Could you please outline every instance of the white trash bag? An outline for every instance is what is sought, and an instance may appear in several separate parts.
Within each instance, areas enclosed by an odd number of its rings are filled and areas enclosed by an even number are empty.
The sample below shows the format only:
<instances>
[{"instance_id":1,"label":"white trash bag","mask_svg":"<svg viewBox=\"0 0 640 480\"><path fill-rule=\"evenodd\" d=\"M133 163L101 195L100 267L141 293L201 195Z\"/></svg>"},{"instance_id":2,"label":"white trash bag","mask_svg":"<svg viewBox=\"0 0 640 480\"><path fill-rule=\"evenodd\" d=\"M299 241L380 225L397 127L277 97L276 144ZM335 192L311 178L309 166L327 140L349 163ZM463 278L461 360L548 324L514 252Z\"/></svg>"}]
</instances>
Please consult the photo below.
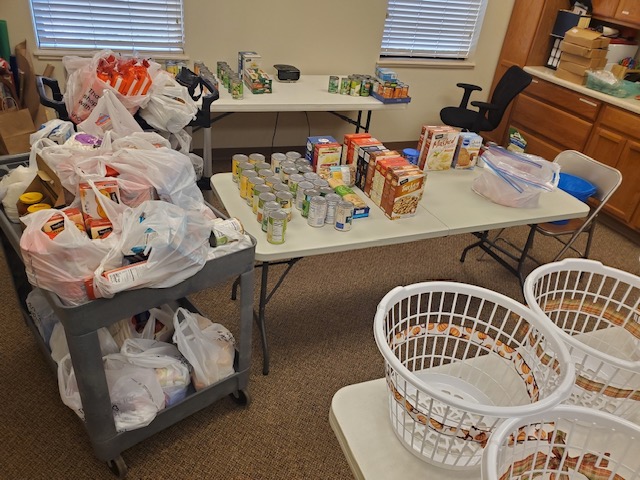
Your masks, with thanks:
<instances>
[{"instance_id":1,"label":"white trash bag","mask_svg":"<svg viewBox=\"0 0 640 480\"><path fill-rule=\"evenodd\" d=\"M191 97L186 87L179 84L170 73L161 70L156 76L149 92L149 100L144 107L140 108L140 116L152 127L156 129L175 133L181 130L195 118L198 108L195 102Z\"/></svg>"},{"instance_id":2,"label":"white trash bag","mask_svg":"<svg viewBox=\"0 0 640 480\"><path fill-rule=\"evenodd\" d=\"M200 390L229 376L234 373L235 342L231 333L222 325L213 323L207 318L179 307L174 316L174 325L175 331L173 339L179 350L192 366L192 376L195 389Z\"/></svg>"}]
</instances>

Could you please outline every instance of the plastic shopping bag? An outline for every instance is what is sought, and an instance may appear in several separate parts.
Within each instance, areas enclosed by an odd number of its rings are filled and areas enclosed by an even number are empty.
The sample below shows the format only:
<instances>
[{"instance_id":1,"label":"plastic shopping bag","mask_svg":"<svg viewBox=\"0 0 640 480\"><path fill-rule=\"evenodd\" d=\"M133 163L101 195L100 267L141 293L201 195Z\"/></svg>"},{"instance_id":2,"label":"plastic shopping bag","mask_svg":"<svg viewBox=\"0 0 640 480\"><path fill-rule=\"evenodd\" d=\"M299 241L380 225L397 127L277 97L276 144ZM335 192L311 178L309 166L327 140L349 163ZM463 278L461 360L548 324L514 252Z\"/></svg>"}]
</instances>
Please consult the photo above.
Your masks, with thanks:
<instances>
[{"instance_id":1,"label":"plastic shopping bag","mask_svg":"<svg viewBox=\"0 0 640 480\"><path fill-rule=\"evenodd\" d=\"M75 306L89 301L85 282L90 279L104 257L117 242L117 235L111 235L104 239L92 240L77 228L74 222L61 210L50 209L38 211L21 218L26 227L20 239L20 246L28 280L33 285L56 293L65 304ZM52 238L42 231L42 227L55 215L61 215L65 229Z\"/></svg>"},{"instance_id":2,"label":"plastic shopping bag","mask_svg":"<svg viewBox=\"0 0 640 480\"><path fill-rule=\"evenodd\" d=\"M104 370L110 397L115 427L118 432L133 430L150 424L160 410L164 408L164 395L154 369L141 367L131 364L120 354L114 354L103 357ZM74 370L70 355L66 355L58 365L58 378L59 390L63 403L74 410L79 417L84 419L84 413Z\"/></svg>"},{"instance_id":3,"label":"plastic shopping bag","mask_svg":"<svg viewBox=\"0 0 640 480\"><path fill-rule=\"evenodd\" d=\"M162 342L166 342L170 340L174 332L173 321L174 312L167 304L160 307L154 308L130 318L123 319L114 323L108 327L109 331L120 348L122 347L127 339L148 339ZM143 317L148 314L147 322L141 327L140 317Z\"/></svg>"},{"instance_id":4,"label":"plastic shopping bag","mask_svg":"<svg viewBox=\"0 0 640 480\"><path fill-rule=\"evenodd\" d=\"M63 358L69 354L69 350L63 325L60 323L56 323L52 330L48 343L51 351L51 357L56 363L60 363ZM108 329L103 327L97 330L98 337L102 356L119 353L120 349Z\"/></svg>"},{"instance_id":5,"label":"plastic shopping bag","mask_svg":"<svg viewBox=\"0 0 640 480\"><path fill-rule=\"evenodd\" d=\"M60 120L61 119L53 119L48 121L40 126L39 130L30 135L30 145L32 145L39 140L44 138L49 139L59 145L64 144L75 132L74 126L72 122Z\"/></svg>"},{"instance_id":6,"label":"plastic shopping bag","mask_svg":"<svg viewBox=\"0 0 640 480\"><path fill-rule=\"evenodd\" d=\"M161 201L147 201L135 208L125 211L122 218L122 230L119 241L100 263L94 274L94 288L104 297L110 298L118 292L129 289L148 287L160 288L171 287L192 276L204 267L207 258L211 225L200 213L185 210L175 205Z\"/></svg>"},{"instance_id":7,"label":"plastic shopping bag","mask_svg":"<svg viewBox=\"0 0 640 480\"><path fill-rule=\"evenodd\" d=\"M174 318L174 325L175 331L173 340L182 354L191 363L193 382L196 390L200 390L221 380L233 374L234 370L233 365L235 353L235 344L232 334L222 325L213 323L208 319L180 307L176 312Z\"/></svg>"},{"instance_id":8,"label":"plastic shopping bag","mask_svg":"<svg viewBox=\"0 0 640 480\"><path fill-rule=\"evenodd\" d=\"M187 88L179 84L170 73L161 70L155 78L149 93L149 100L144 107L140 108L140 116L152 127L156 129L175 133L181 130L195 118L198 108L195 102L191 97Z\"/></svg>"},{"instance_id":9,"label":"plastic shopping bag","mask_svg":"<svg viewBox=\"0 0 640 480\"><path fill-rule=\"evenodd\" d=\"M127 339L122 346L121 353L130 364L154 369L158 380L164 393L166 406L170 406L185 398L190 381L190 375L187 362L174 345L150 339Z\"/></svg>"},{"instance_id":10,"label":"plastic shopping bag","mask_svg":"<svg viewBox=\"0 0 640 480\"><path fill-rule=\"evenodd\" d=\"M118 99L114 93L106 89L86 119L78 124L78 128L84 132L97 136L103 136L105 132L111 130L120 135L126 135L137 132L143 131L132 115Z\"/></svg>"},{"instance_id":11,"label":"plastic shopping bag","mask_svg":"<svg viewBox=\"0 0 640 480\"><path fill-rule=\"evenodd\" d=\"M538 204L541 192L553 191L557 187L560 169L559 165L536 156L512 152L497 146L491 146L480 156L486 167L481 175L473 180L472 190L496 203L509 207L526 208L535 208Z\"/></svg>"}]
</instances>

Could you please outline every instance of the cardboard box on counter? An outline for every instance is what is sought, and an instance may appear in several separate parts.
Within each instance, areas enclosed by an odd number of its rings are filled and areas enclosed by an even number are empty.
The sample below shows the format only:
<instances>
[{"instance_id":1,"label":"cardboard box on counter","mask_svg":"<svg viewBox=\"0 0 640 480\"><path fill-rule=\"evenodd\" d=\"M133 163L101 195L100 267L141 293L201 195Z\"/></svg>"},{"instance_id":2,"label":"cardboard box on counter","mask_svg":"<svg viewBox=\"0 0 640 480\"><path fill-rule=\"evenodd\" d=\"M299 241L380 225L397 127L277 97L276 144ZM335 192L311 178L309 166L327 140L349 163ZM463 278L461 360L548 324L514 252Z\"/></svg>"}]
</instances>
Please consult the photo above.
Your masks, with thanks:
<instances>
[{"instance_id":1,"label":"cardboard box on counter","mask_svg":"<svg viewBox=\"0 0 640 480\"><path fill-rule=\"evenodd\" d=\"M585 47L563 41L560 44L560 48L561 52L565 52L570 54L577 55L582 57L595 58L605 58L607 55L608 49L591 48Z\"/></svg>"},{"instance_id":2,"label":"cardboard box on counter","mask_svg":"<svg viewBox=\"0 0 640 480\"><path fill-rule=\"evenodd\" d=\"M605 65L606 59L600 59L605 61L601 62L594 67L589 67L571 62L561 60L557 68L573 73L577 75L585 76L588 69L589 70L601 70Z\"/></svg>"},{"instance_id":3,"label":"cardboard box on counter","mask_svg":"<svg viewBox=\"0 0 640 480\"><path fill-rule=\"evenodd\" d=\"M562 52L560 58L560 62L568 62L582 66L588 69L602 69L606 65L607 61L606 57L586 57L569 53L567 52Z\"/></svg>"},{"instance_id":4,"label":"cardboard box on counter","mask_svg":"<svg viewBox=\"0 0 640 480\"><path fill-rule=\"evenodd\" d=\"M559 65L555 73L556 77L576 84L583 85L586 83L586 75L579 75L564 69Z\"/></svg>"},{"instance_id":5,"label":"cardboard box on counter","mask_svg":"<svg viewBox=\"0 0 640 480\"><path fill-rule=\"evenodd\" d=\"M582 28L575 27L565 32L564 41L570 43L584 47L594 49L605 49L609 46L610 39L604 36L599 32Z\"/></svg>"}]
</instances>

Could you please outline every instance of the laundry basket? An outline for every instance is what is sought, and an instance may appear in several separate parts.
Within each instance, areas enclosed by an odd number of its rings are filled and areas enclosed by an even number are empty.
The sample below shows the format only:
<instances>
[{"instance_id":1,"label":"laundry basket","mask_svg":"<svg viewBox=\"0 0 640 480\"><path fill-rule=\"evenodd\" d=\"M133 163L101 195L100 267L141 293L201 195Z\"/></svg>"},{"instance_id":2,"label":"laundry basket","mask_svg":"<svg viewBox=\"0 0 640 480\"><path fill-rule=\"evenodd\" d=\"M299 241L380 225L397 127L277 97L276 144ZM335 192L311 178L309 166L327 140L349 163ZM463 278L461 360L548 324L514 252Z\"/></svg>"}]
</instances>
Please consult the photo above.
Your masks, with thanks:
<instances>
[{"instance_id":1,"label":"laundry basket","mask_svg":"<svg viewBox=\"0 0 640 480\"><path fill-rule=\"evenodd\" d=\"M567 402L606 411L640 424L640 278L627 272L605 266L600 262L584 259L566 259L537 267L526 279L524 286L524 296L529 307L543 319L547 319L568 347L576 368L576 384Z\"/></svg>"},{"instance_id":2,"label":"laundry basket","mask_svg":"<svg viewBox=\"0 0 640 480\"><path fill-rule=\"evenodd\" d=\"M378 306L374 321L374 333L377 345L384 357L390 419L394 431L404 446L422 460L450 469L469 469L479 467L483 449L492 431L503 419L542 411L558 404L568 396L574 381L574 369L566 347L553 333L552 328L523 305L503 295L479 287L453 282L426 282L395 288L384 297Z\"/></svg>"},{"instance_id":3,"label":"laundry basket","mask_svg":"<svg viewBox=\"0 0 640 480\"><path fill-rule=\"evenodd\" d=\"M567 479L616 480L640 480L640 427L628 421L607 413L579 406L561 405L543 413L505 421L498 427L489 440L482 461L482 480Z\"/></svg>"}]
</instances>

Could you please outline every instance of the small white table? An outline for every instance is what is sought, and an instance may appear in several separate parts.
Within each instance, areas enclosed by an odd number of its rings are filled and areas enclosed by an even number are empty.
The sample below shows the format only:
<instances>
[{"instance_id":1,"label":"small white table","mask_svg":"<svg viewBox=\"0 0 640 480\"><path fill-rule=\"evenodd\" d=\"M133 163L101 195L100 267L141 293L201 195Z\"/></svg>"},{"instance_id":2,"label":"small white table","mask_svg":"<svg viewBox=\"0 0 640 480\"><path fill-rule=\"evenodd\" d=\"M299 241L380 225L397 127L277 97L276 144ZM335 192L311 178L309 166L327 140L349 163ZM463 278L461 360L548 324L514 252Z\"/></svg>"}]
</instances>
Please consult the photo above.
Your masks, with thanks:
<instances>
[{"instance_id":1,"label":"small white table","mask_svg":"<svg viewBox=\"0 0 640 480\"><path fill-rule=\"evenodd\" d=\"M270 244L250 208L241 197L230 173L217 174L211 177L212 189L232 217L239 218L247 232L257 239L255 257L262 269L258 316L264 354L263 373L268 374L269 358L265 325L265 309L268 302L292 267L299 259L308 256L404 243L455 234L485 232L491 229L586 216L589 210L587 205L561 190L542 194L539 207L531 209L511 208L495 204L471 191L471 182L484 171L480 168L468 171L453 170L428 173L423 198L414 217L391 221L384 215L383 211L358 189L354 189L370 208L369 217L354 219L352 230L348 232L339 232L329 225L319 228L310 227L294 207L293 220L286 226L285 243L278 245ZM267 284L269 265L289 264L271 291L267 293Z\"/></svg>"},{"instance_id":2,"label":"small white table","mask_svg":"<svg viewBox=\"0 0 640 480\"><path fill-rule=\"evenodd\" d=\"M376 480L399 479L458 480L468 480L480 478L480 470L447 470L430 464L419 459L404 447L393 431L389 418L389 411L385 378L344 387L336 392L332 400L329 415L329 422L335 434L356 479Z\"/></svg>"},{"instance_id":3,"label":"small white table","mask_svg":"<svg viewBox=\"0 0 640 480\"><path fill-rule=\"evenodd\" d=\"M362 130L369 132L372 111L377 110L400 109L406 109L408 104L404 103L385 104L370 96L364 97L328 93L329 75L302 75L297 82L280 82L273 78L271 94L253 94L244 86L243 99L234 100L221 84L220 98L212 103L210 110L213 114L220 114L212 119L212 124L233 113L250 112L301 112L310 111L331 113L356 127L356 132ZM203 147L205 152L210 151L212 146L212 131L210 127L205 129ZM210 177L212 173L211 158L206 158L204 168L204 176ZM358 112L356 120L336 112ZM363 112L367 113L363 120Z\"/></svg>"}]
</instances>

